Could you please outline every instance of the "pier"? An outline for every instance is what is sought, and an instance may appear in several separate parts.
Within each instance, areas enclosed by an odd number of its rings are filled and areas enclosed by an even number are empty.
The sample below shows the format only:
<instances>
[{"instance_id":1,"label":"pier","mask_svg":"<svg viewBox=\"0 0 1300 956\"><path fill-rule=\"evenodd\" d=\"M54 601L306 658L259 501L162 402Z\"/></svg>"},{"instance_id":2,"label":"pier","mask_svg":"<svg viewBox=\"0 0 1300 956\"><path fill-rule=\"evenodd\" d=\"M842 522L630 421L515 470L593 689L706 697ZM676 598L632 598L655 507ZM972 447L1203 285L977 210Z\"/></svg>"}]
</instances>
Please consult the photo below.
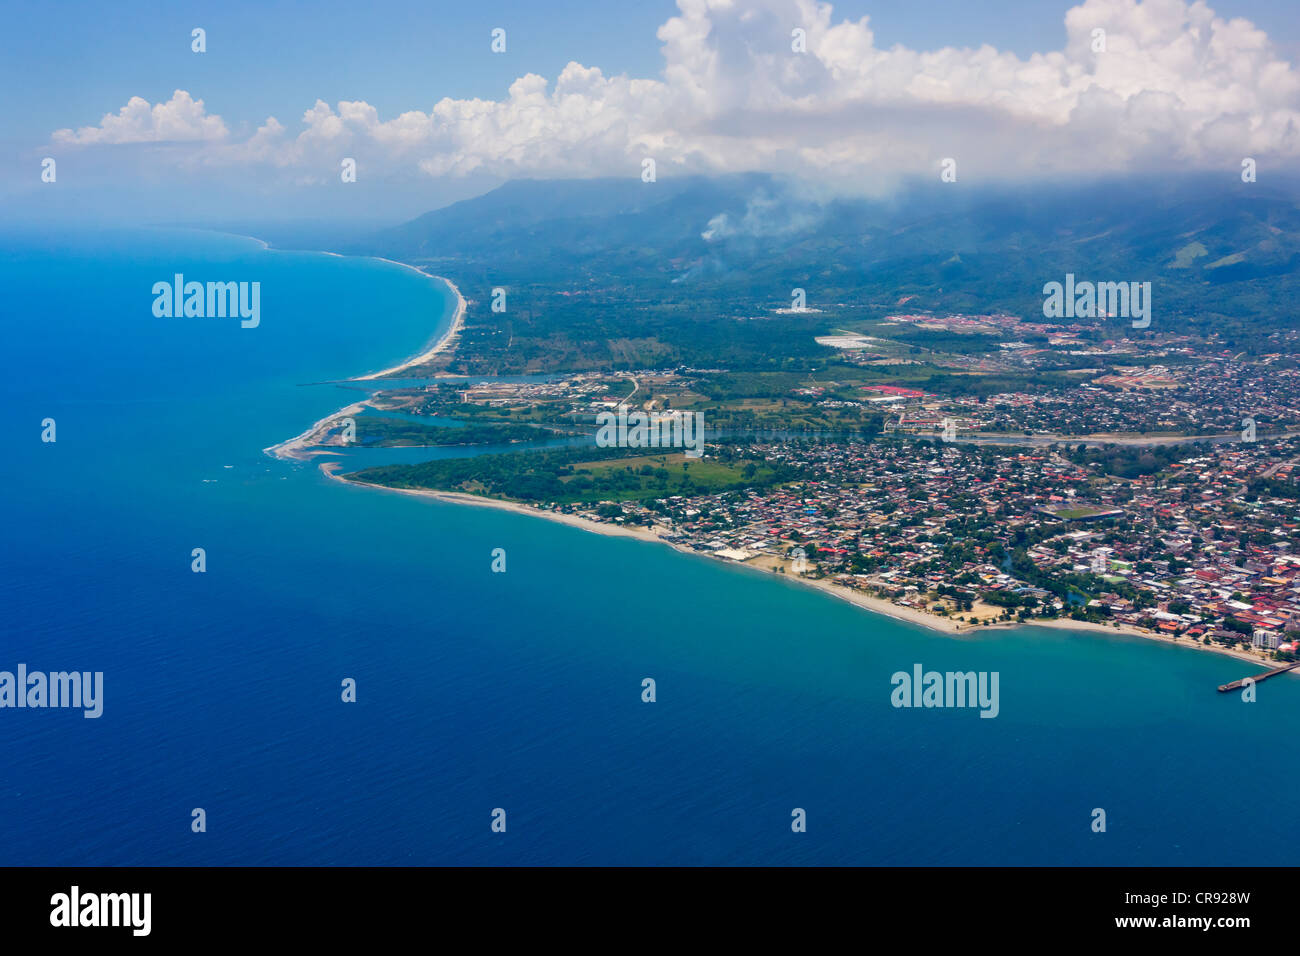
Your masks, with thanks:
<instances>
[{"instance_id":1,"label":"pier","mask_svg":"<svg viewBox=\"0 0 1300 956\"><path fill-rule=\"evenodd\" d=\"M1246 680L1253 680L1256 685L1269 678L1289 671L1300 666L1300 662L1293 662L1255 676L1241 679L1218 687L1219 693L1227 693L1241 688Z\"/></svg>"}]
</instances>

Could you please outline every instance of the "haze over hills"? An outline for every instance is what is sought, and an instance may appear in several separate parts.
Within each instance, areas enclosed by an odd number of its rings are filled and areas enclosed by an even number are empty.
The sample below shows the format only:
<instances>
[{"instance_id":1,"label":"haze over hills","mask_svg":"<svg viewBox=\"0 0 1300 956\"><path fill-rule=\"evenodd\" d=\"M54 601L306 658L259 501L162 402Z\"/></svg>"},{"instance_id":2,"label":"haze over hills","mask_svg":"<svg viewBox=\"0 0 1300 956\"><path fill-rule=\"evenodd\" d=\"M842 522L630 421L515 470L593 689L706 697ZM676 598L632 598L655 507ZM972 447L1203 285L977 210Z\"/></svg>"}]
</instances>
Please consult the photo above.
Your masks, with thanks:
<instances>
[{"instance_id":1,"label":"haze over hills","mask_svg":"<svg viewBox=\"0 0 1300 956\"><path fill-rule=\"evenodd\" d=\"M561 267L573 278L599 277L604 271L681 281L776 272L824 277L841 289L847 277L871 289L887 281L893 289L916 285L957 297L970 283L982 284L986 273L1043 276L1029 295L1040 300L1042 283L1066 271L1103 273L1110 278L1147 277L1174 293L1200 284L1223 285L1288 275L1300 259L1300 210L1293 192L1252 184L1212 182L1203 177L1174 181L1116 181L1075 187L978 190L956 185L919 185L891 199L819 198L813 190L765 174L712 178L693 177L647 184L634 180L518 180L479 197L445 207L351 245L353 249L404 258L462 260L466 268L500 268L507 263L523 279Z\"/></svg>"},{"instance_id":2,"label":"haze over hills","mask_svg":"<svg viewBox=\"0 0 1300 956\"><path fill-rule=\"evenodd\" d=\"M518 181L335 248L420 264L455 277L471 298L484 300L492 287L508 287L513 302L506 335L650 341L644 360L665 359L660 342L679 343L675 322L729 354L734 339L766 335L732 321L789 307L793 288L804 288L810 309L834 306L856 310L793 320L811 332L825 329L828 322L881 316L905 299L909 309L981 313L1005 311L1032 321L1042 317L1043 285L1072 273L1081 281L1152 282L1153 331L1220 337L1227 347L1270 351L1268 334L1295 325L1300 257L1300 208L1293 190L1223 177L1110 181L1046 188L972 188L964 184L918 183L889 198L824 196L805 184L758 173L714 178ZM782 336L782 356L817 355ZM1127 334L1128 320L1110 320L1115 337ZM705 326L721 318L728 326L712 334ZM471 314L471 326L492 317Z\"/></svg>"}]
</instances>

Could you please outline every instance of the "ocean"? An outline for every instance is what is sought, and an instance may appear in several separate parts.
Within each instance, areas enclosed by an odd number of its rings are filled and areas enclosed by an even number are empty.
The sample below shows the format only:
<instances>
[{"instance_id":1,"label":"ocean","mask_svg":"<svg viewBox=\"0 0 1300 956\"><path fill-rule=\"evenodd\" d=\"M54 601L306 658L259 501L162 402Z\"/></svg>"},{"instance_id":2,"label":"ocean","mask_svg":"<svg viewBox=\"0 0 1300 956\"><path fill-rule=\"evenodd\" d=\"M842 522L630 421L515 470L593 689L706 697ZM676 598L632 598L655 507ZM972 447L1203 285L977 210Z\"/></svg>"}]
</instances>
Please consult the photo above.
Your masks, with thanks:
<instances>
[{"instance_id":1,"label":"ocean","mask_svg":"<svg viewBox=\"0 0 1300 956\"><path fill-rule=\"evenodd\" d=\"M74 709L0 709L0 865L464 864L1283 865L1295 863L1300 680L1284 676L1260 686L1255 704L1214 689L1254 669L1226 657L1129 638L1028 628L953 637L873 614L787 580L638 541L606 537L531 517L348 486L261 452L361 395L332 381L392 365L416 352L451 320L452 296L442 284L382 261L268 250L253 240L192 230L0 235L4 478L0 504L0 669L103 671L103 716L90 720ZM236 318L155 318L151 286L178 273L197 281L260 281L261 324L245 330ZM999 673L999 715L983 720L973 708L893 708L891 674L924 669ZM464 450L361 452L367 464ZM193 548L206 550L206 573L191 572ZM41 442L44 419L55 419L57 442ZM495 548L506 550L507 572L491 571ZM340 699L344 679L356 680L356 703ZM656 701L642 702L642 679L655 680ZM206 832L192 831L193 809L205 810ZM794 810L806 812L806 833L791 830ZM1092 831L1095 808L1105 810L1106 832ZM495 809L505 810L505 833L491 829Z\"/></svg>"}]
</instances>

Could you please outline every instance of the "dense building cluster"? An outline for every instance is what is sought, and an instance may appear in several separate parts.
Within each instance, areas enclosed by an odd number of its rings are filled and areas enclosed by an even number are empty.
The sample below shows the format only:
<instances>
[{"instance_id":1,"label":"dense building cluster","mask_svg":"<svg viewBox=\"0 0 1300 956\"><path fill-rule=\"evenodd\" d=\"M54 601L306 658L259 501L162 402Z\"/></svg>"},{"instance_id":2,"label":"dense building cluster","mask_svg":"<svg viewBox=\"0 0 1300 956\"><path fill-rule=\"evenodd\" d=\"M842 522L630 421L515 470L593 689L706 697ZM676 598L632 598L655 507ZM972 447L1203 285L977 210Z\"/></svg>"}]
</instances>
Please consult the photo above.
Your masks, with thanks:
<instances>
[{"instance_id":1,"label":"dense building cluster","mask_svg":"<svg viewBox=\"0 0 1300 956\"><path fill-rule=\"evenodd\" d=\"M996 608L1000 620L1063 616L1137 627L1208 642L1255 645L1284 657L1293 653L1300 624L1300 512L1295 481L1300 442L1246 442L1161 449L1162 459L1143 449L1132 454L1151 456L1152 472L1125 478L1111 472L1129 460L1100 449L978 447L960 443L791 441L755 445L745 452L798 468L806 479L769 489L663 499L590 514L589 518L656 525L667 539L725 558L816 575L911 606L959 617L978 605Z\"/></svg>"}]
</instances>

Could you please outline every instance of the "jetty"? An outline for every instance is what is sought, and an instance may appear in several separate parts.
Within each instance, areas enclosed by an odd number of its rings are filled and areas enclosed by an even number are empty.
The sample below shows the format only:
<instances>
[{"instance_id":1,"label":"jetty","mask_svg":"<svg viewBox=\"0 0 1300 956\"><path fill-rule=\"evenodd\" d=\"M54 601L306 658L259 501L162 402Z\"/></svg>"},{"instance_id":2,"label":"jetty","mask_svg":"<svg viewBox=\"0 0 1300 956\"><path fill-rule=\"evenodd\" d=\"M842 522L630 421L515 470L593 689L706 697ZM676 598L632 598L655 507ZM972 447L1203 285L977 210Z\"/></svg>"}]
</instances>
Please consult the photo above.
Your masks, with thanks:
<instances>
[{"instance_id":1,"label":"jetty","mask_svg":"<svg viewBox=\"0 0 1300 956\"><path fill-rule=\"evenodd\" d=\"M1245 678L1222 685L1217 688L1220 693L1227 693L1241 688L1247 680L1252 681L1257 684L1269 678L1289 671L1300 666L1299 660L1254 676Z\"/></svg>"}]
</instances>

